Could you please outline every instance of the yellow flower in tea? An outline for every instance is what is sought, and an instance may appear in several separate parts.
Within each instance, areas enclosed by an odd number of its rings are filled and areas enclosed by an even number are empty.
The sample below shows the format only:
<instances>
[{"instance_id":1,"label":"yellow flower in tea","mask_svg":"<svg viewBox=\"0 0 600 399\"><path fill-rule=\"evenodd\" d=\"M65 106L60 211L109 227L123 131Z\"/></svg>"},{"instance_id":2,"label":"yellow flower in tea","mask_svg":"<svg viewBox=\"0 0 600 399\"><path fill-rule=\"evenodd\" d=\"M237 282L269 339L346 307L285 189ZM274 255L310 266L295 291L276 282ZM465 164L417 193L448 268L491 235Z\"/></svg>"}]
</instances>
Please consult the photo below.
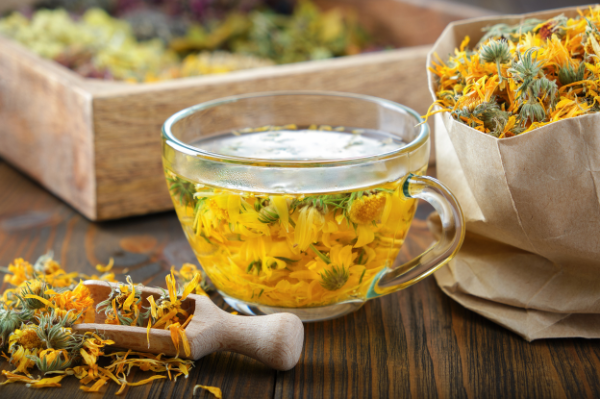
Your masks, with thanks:
<instances>
[{"instance_id":1,"label":"yellow flower in tea","mask_svg":"<svg viewBox=\"0 0 600 399\"><path fill-rule=\"evenodd\" d=\"M344 193L306 195L247 193L200 185L189 201L181 200L180 196L173 196L173 203L194 251L208 276L219 291L234 298L253 303L282 307L297 307L320 306L356 298L364 298L374 278L385 266L393 263L401 246L415 211L415 200L404 198L400 191L400 181L379 187ZM184 187L195 187L194 183L167 170L167 178ZM329 265L316 255L312 248L337 259ZM345 257L342 263L339 253L343 253Z\"/></svg>"},{"instance_id":2,"label":"yellow flower in tea","mask_svg":"<svg viewBox=\"0 0 600 399\"><path fill-rule=\"evenodd\" d=\"M354 259L358 256L357 254L352 252L352 247L348 246L342 247L340 244L331 248L329 255L329 258L319 252L318 250L314 249L322 260L327 264L320 274L322 287L329 291L336 291L343 287L349 279L349 269L353 264Z\"/></svg>"},{"instance_id":3,"label":"yellow flower in tea","mask_svg":"<svg viewBox=\"0 0 600 399\"><path fill-rule=\"evenodd\" d=\"M360 224L367 224L380 221L381 216L386 203L386 195L383 193L378 193L374 195L366 195L353 201L349 211L350 220L355 223Z\"/></svg>"}]
</instances>

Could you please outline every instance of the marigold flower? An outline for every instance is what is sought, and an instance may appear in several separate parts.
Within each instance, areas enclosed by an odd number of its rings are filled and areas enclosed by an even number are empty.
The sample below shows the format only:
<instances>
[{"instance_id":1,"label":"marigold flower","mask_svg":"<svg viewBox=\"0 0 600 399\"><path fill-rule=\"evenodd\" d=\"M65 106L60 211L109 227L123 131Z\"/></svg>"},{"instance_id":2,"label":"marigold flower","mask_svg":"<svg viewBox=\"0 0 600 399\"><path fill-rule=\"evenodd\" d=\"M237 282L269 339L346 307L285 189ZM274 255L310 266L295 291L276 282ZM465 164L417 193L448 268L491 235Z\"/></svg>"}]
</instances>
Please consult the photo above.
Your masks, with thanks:
<instances>
[{"instance_id":1,"label":"marigold flower","mask_svg":"<svg viewBox=\"0 0 600 399\"><path fill-rule=\"evenodd\" d=\"M8 272L13 274L6 274L4 277L4 281L14 286L19 286L24 282L34 277L33 266L29 263L25 261L21 258L17 258L8 267Z\"/></svg>"},{"instance_id":2,"label":"marigold flower","mask_svg":"<svg viewBox=\"0 0 600 399\"><path fill-rule=\"evenodd\" d=\"M570 18L561 15L539 23L528 20L513 26L499 24L486 28L487 32L473 50L467 48L469 41L466 37L446 63L438 58L429 69L438 77L437 99L427 113L426 118L438 112L449 112L453 118L477 130L500 139L526 133L553 122L599 111L600 107L597 85L600 74L593 61L600 56L600 36L598 29L600 25L600 5L581 10L578 17ZM496 62L496 71L489 67ZM503 67L510 62L509 69Z\"/></svg>"}]
</instances>

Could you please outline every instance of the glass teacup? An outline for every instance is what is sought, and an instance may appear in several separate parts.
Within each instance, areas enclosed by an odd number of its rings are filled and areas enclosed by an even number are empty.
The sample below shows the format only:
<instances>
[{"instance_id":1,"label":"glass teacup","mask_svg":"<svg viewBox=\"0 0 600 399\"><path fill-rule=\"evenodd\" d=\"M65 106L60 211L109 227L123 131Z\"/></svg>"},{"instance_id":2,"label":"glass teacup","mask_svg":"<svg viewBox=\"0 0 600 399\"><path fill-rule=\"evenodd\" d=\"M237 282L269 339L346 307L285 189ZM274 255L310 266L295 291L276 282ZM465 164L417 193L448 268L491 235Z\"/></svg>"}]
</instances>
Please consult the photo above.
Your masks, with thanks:
<instances>
[{"instance_id":1,"label":"glass teacup","mask_svg":"<svg viewBox=\"0 0 600 399\"><path fill-rule=\"evenodd\" d=\"M304 321L322 320L340 316L357 309L368 300L406 287L428 276L451 259L461 246L464 235L464 223L459 205L451 193L435 179L425 176L430 151L429 130L417 113L397 103L364 95L324 92L270 92L224 98L190 107L170 117L163 126L163 162L170 193L184 231L201 265L219 292L234 309L247 314L266 314L284 311L295 313ZM418 198L428 201L440 215L444 229L440 241L422 255L400 266L394 264L416 211Z\"/></svg>"}]
</instances>

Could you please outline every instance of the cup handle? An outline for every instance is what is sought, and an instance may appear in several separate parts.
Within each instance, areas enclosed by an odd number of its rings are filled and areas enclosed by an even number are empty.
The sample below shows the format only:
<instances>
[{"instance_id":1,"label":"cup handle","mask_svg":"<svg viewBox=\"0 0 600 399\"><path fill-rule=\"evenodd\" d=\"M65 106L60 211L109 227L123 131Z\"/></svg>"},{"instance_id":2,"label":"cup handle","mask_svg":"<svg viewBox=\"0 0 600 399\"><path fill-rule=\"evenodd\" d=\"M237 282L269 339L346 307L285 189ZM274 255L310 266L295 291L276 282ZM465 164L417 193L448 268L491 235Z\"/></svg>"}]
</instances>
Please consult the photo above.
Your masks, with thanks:
<instances>
[{"instance_id":1,"label":"cup handle","mask_svg":"<svg viewBox=\"0 0 600 399\"><path fill-rule=\"evenodd\" d=\"M459 250L463 242L465 234L465 225L461 208L455 197L444 185L434 178L409 174L404 182L402 187L404 195L409 198L422 199L430 203L439 214L442 224L442 234L440 240L433 246L422 254L404 264L394 268L385 267L375 278L367 294L368 299L378 297L405 288L426 278L450 260Z\"/></svg>"}]
</instances>

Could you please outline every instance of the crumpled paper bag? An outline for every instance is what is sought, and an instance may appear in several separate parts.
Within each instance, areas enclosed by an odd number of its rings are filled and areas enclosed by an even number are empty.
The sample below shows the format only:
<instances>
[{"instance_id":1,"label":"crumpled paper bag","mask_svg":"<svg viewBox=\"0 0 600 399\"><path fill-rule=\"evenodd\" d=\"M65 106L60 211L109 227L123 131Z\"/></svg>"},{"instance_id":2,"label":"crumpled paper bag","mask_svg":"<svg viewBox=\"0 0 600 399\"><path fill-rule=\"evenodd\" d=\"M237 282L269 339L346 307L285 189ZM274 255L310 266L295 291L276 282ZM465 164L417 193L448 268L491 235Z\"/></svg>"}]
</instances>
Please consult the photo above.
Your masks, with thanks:
<instances>
[{"instance_id":1,"label":"crumpled paper bag","mask_svg":"<svg viewBox=\"0 0 600 399\"><path fill-rule=\"evenodd\" d=\"M443 113L435 117L435 135L438 178L451 189L460 202L465 216L468 234L462 249L450 264L436 273L437 282L446 293L464 306L510 329L528 340L555 337L600 337L600 113L560 121L519 136L500 140L475 130L454 120L449 114ZM526 18L546 19L562 13L568 16L577 15L576 7L519 16L496 17L451 23L434 45L428 60L428 66L435 51L443 60L458 46L466 34L474 45L483 36L480 28L502 22L513 25ZM429 87L434 101L436 83L434 75L429 72Z\"/></svg>"}]
</instances>

